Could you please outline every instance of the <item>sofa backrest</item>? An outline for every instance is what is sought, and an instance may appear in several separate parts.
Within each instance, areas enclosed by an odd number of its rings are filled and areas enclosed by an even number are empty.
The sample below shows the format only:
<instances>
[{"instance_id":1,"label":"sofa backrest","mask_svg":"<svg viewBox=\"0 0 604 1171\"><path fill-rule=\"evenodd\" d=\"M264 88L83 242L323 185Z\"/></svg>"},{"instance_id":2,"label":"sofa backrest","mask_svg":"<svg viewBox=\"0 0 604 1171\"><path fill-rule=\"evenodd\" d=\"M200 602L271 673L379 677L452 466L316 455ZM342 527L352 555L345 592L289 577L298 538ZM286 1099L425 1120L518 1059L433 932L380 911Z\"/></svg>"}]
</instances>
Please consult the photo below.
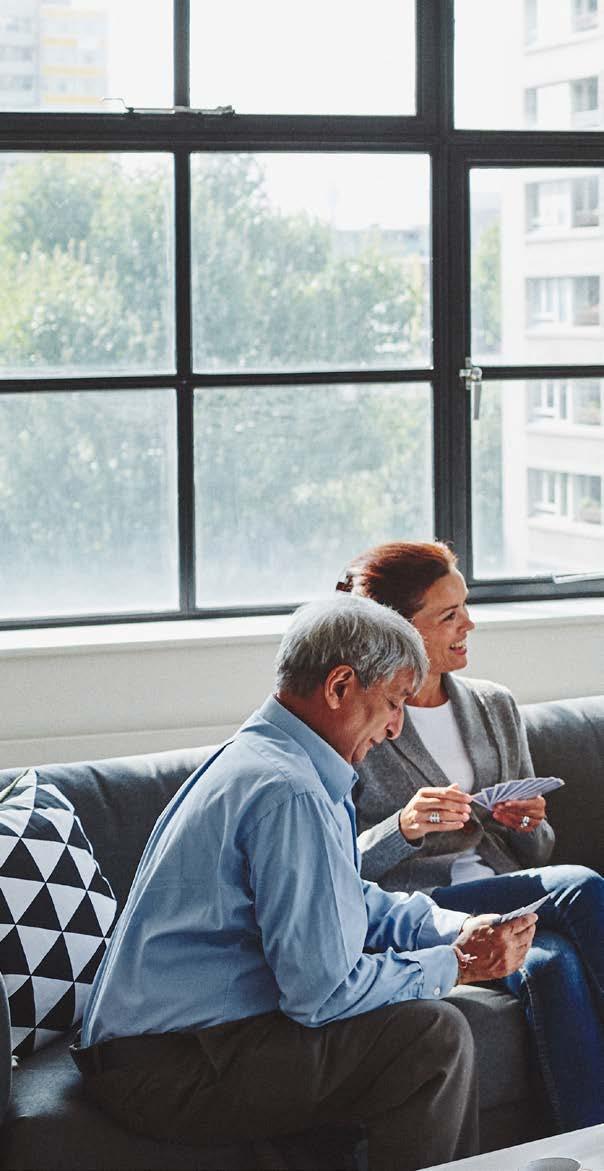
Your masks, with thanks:
<instances>
[{"instance_id":1,"label":"sofa backrest","mask_svg":"<svg viewBox=\"0 0 604 1171\"><path fill-rule=\"evenodd\" d=\"M526 728L536 775L561 777L566 783L564 787L549 794L547 798L548 817L555 831L556 841L551 863L579 863L604 873L604 695L522 705L520 709Z\"/></svg>"},{"instance_id":2,"label":"sofa backrest","mask_svg":"<svg viewBox=\"0 0 604 1171\"><path fill-rule=\"evenodd\" d=\"M209 756L214 746L210 746L87 762L35 766L41 781L55 783L74 804L103 873L109 880L122 910L142 851L158 816L186 778ZM565 787L548 795L548 814L557 835L553 862L578 862L604 873L604 696L521 705L536 774L561 776L566 782ZM0 790L22 770L0 770Z\"/></svg>"},{"instance_id":3,"label":"sofa backrest","mask_svg":"<svg viewBox=\"0 0 604 1171\"><path fill-rule=\"evenodd\" d=\"M126 900L139 859L157 818L182 783L210 754L212 746L87 762L35 766L41 783L54 783L73 804L91 843L102 872L111 884L121 911ZM22 769L0 770L0 790L19 773Z\"/></svg>"}]
</instances>

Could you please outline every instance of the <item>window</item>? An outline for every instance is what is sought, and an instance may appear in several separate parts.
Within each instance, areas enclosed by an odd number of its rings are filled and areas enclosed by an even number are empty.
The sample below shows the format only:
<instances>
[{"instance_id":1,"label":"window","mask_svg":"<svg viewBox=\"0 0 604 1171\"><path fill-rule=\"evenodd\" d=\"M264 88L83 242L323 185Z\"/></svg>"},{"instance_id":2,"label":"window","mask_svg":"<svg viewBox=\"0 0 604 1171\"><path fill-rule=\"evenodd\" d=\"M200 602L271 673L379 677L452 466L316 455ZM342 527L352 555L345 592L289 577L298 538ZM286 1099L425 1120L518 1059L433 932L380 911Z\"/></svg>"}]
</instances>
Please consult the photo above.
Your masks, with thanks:
<instances>
[{"instance_id":1,"label":"window","mask_svg":"<svg viewBox=\"0 0 604 1171\"><path fill-rule=\"evenodd\" d=\"M570 82L571 94L571 110L572 124L577 128L589 127L591 125L597 125L599 121L599 84L597 75Z\"/></svg>"},{"instance_id":2,"label":"window","mask_svg":"<svg viewBox=\"0 0 604 1171\"><path fill-rule=\"evenodd\" d=\"M573 227L589 227L598 226L600 222L600 210L599 179L597 175L591 175L573 181L572 190L572 221Z\"/></svg>"},{"instance_id":3,"label":"window","mask_svg":"<svg viewBox=\"0 0 604 1171\"><path fill-rule=\"evenodd\" d=\"M602 478L597 475L576 474L564 471L528 468L528 484L529 518L546 517L563 521L569 534L576 525L603 526L602 497Z\"/></svg>"},{"instance_id":4,"label":"window","mask_svg":"<svg viewBox=\"0 0 604 1171\"><path fill-rule=\"evenodd\" d=\"M528 422L540 422L544 420L566 420L568 416L568 384L564 381L547 380L530 384L528 395Z\"/></svg>"},{"instance_id":5,"label":"window","mask_svg":"<svg viewBox=\"0 0 604 1171\"><path fill-rule=\"evenodd\" d=\"M604 400L601 380L581 379L577 380L555 380L537 381L529 384L528 399L527 422L541 425L551 422L593 427L601 427L603 423L603 412Z\"/></svg>"},{"instance_id":6,"label":"window","mask_svg":"<svg viewBox=\"0 0 604 1171\"><path fill-rule=\"evenodd\" d=\"M600 278L596 276L585 277L559 277L527 278L527 326L532 329L550 325L597 326L600 321Z\"/></svg>"},{"instance_id":7,"label":"window","mask_svg":"<svg viewBox=\"0 0 604 1171\"><path fill-rule=\"evenodd\" d=\"M524 122L527 128L533 128L537 125L538 117L538 105L537 88L532 87L525 90L524 97Z\"/></svg>"},{"instance_id":8,"label":"window","mask_svg":"<svg viewBox=\"0 0 604 1171\"><path fill-rule=\"evenodd\" d=\"M560 228L567 226L570 222L569 183L564 181L550 181L546 182L533 182L526 185L526 226L527 232Z\"/></svg>"},{"instance_id":9,"label":"window","mask_svg":"<svg viewBox=\"0 0 604 1171\"><path fill-rule=\"evenodd\" d=\"M573 278L572 282L573 302L573 324L580 326L597 326L600 322L600 278L595 276Z\"/></svg>"},{"instance_id":10,"label":"window","mask_svg":"<svg viewBox=\"0 0 604 1171\"><path fill-rule=\"evenodd\" d=\"M537 0L525 0L524 17L524 42L528 46L536 42L538 33L537 20Z\"/></svg>"},{"instance_id":11,"label":"window","mask_svg":"<svg viewBox=\"0 0 604 1171\"><path fill-rule=\"evenodd\" d=\"M580 32L594 27L598 25L598 11L599 5L598 0L572 0L572 18L574 31Z\"/></svg>"},{"instance_id":12,"label":"window","mask_svg":"<svg viewBox=\"0 0 604 1171\"><path fill-rule=\"evenodd\" d=\"M577 522L602 526L603 521L602 506L602 478L595 475L574 475L573 480L573 517Z\"/></svg>"},{"instance_id":13,"label":"window","mask_svg":"<svg viewBox=\"0 0 604 1171\"><path fill-rule=\"evenodd\" d=\"M135 0L4 0L0 17L0 532L0 624L16 626L284 611L331 590L345 561L377 541L436 535L454 543L475 600L604 592L592 579L559 583L559 574L587 575L601 565L604 365L599 307L604 252L601 213L602 136L574 132L601 128L595 37L574 35L570 8L518 0L451 0L449 23L442 0L377 0L373 7L310 0L298 13L276 0L210 6L198 0L155 0L142 8ZM482 367L482 383L456 379L468 358ZM573 70L560 68L559 41L572 46Z\"/></svg>"},{"instance_id":14,"label":"window","mask_svg":"<svg viewBox=\"0 0 604 1171\"><path fill-rule=\"evenodd\" d=\"M552 515L565 517L568 513L568 474L561 472L528 468L529 497L529 516Z\"/></svg>"}]
</instances>

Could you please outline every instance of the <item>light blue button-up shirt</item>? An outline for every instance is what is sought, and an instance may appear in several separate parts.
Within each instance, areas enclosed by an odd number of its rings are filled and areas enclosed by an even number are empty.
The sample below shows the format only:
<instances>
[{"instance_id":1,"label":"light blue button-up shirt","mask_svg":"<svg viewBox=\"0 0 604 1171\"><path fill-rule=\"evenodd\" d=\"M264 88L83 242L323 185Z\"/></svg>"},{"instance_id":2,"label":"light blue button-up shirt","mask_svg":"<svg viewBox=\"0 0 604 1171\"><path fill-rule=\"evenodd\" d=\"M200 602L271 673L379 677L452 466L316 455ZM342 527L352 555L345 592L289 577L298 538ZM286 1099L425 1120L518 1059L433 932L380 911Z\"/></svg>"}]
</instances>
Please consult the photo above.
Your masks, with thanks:
<instances>
[{"instance_id":1,"label":"light blue button-up shirt","mask_svg":"<svg viewBox=\"0 0 604 1171\"><path fill-rule=\"evenodd\" d=\"M86 1046L115 1036L197 1029L276 1010L307 1026L318 1026L407 999L445 997L457 979L458 965L452 946L466 915L439 908L427 895L385 892L360 877L354 808L349 797L356 771L333 748L273 698L268 699L235 736L185 782L156 824L143 855L124 911L98 972L84 1017L81 1043Z\"/></svg>"}]
</instances>

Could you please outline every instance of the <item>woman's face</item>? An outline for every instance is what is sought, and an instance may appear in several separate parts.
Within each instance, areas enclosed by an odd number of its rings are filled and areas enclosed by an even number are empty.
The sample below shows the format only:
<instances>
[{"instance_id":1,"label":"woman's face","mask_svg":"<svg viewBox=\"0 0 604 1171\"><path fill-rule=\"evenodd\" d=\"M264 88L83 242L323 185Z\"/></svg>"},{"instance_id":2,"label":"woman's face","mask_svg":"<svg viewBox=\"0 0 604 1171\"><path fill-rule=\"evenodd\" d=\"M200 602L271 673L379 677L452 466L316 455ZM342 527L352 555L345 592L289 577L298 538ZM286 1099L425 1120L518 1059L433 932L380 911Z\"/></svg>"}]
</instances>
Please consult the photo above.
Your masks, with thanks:
<instances>
[{"instance_id":1,"label":"woman's face","mask_svg":"<svg viewBox=\"0 0 604 1171\"><path fill-rule=\"evenodd\" d=\"M457 670L467 665L467 635L476 626L469 617L466 605L467 589L463 575L454 567L450 572L429 587L423 596L421 609L415 614L412 620L414 626L422 636L430 662L431 674L440 674Z\"/></svg>"}]
</instances>

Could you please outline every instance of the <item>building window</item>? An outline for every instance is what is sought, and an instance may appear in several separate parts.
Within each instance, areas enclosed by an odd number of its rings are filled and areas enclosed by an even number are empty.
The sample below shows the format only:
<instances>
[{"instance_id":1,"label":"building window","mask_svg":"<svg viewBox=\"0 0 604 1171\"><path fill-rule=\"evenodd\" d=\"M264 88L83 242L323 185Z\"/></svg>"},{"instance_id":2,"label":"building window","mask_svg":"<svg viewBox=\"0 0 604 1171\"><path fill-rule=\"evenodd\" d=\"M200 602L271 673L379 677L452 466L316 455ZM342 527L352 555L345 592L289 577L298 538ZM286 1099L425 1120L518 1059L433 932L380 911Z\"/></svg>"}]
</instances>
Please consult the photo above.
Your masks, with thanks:
<instances>
[{"instance_id":1,"label":"building window","mask_svg":"<svg viewBox=\"0 0 604 1171\"><path fill-rule=\"evenodd\" d=\"M604 422L604 401L603 382L598 379L578 379L574 380L537 380L528 384L527 411L527 423L559 422L583 426L602 427Z\"/></svg>"},{"instance_id":2,"label":"building window","mask_svg":"<svg viewBox=\"0 0 604 1171\"><path fill-rule=\"evenodd\" d=\"M538 32L537 21L537 0L525 0L524 11L524 37L525 45L529 46L533 44L537 41Z\"/></svg>"},{"instance_id":3,"label":"building window","mask_svg":"<svg viewBox=\"0 0 604 1171\"><path fill-rule=\"evenodd\" d=\"M576 522L598 525L602 525L603 520L602 511L602 478L595 475L574 475L572 479L573 495L573 518Z\"/></svg>"},{"instance_id":4,"label":"building window","mask_svg":"<svg viewBox=\"0 0 604 1171\"><path fill-rule=\"evenodd\" d=\"M563 517L568 515L568 477L567 473L555 471L528 468L528 494L529 516L541 516L545 515Z\"/></svg>"},{"instance_id":5,"label":"building window","mask_svg":"<svg viewBox=\"0 0 604 1171\"><path fill-rule=\"evenodd\" d=\"M596 326L600 324L600 278L596 276L572 277L573 311L573 324L577 326Z\"/></svg>"},{"instance_id":6,"label":"building window","mask_svg":"<svg viewBox=\"0 0 604 1171\"><path fill-rule=\"evenodd\" d=\"M596 275L582 277L544 277L527 279L527 326L531 329L559 325L586 326L597 326L600 322L600 278Z\"/></svg>"},{"instance_id":7,"label":"building window","mask_svg":"<svg viewBox=\"0 0 604 1171\"><path fill-rule=\"evenodd\" d=\"M599 21L598 8L599 10L599 4L598 0L572 0L572 23L574 31L580 32L597 26Z\"/></svg>"},{"instance_id":8,"label":"building window","mask_svg":"<svg viewBox=\"0 0 604 1171\"><path fill-rule=\"evenodd\" d=\"M533 382L529 385L528 404L528 422L540 422L544 420L566 420L568 413L568 385L565 381L546 380Z\"/></svg>"},{"instance_id":9,"label":"building window","mask_svg":"<svg viewBox=\"0 0 604 1171\"><path fill-rule=\"evenodd\" d=\"M568 225L570 220L569 195L569 183L564 180L528 183L526 187L526 232L532 232L537 230L562 228Z\"/></svg>"},{"instance_id":10,"label":"building window","mask_svg":"<svg viewBox=\"0 0 604 1171\"><path fill-rule=\"evenodd\" d=\"M525 90L524 95L524 117L526 128L532 128L536 127L538 119L538 102L537 89L533 87Z\"/></svg>"},{"instance_id":11,"label":"building window","mask_svg":"<svg viewBox=\"0 0 604 1171\"><path fill-rule=\"evenodd\" d=\"M600 220L600 199L599 192L600 182L598 172L570 179L563 179L527 183L525 191L526 215L526 233L548 230L589 227L599 226Z\"/></svg>"},{"instance_id":12,"label":"building window","mask_svg":"<svg viewBox=\"0 0 604 1171\"><path fill-rule=\"evenodd\" d=\"M578 129L597 124L599 117L599 81L597 75L572 81L570 85L571 95L571 115L572 125Z\"/></svg>"},{"instance_id":13,"label":"building window","mask_svg":"<svg viewBox=\"0 0 604 1171\"><path fill-rule=\"evenodd\" d=\"M573 179L572 186L572 227L589 227L598 226L600 222L600 199L599 190L600 186L598 174Z\"/></svg>"},{"instance_id":14,"label":"building window","mask_svg":"<svg viewBox=\"0 0 604 1171\"><path fill-rule=\"evenodd\" d=\"M577 424L591 426L604 427L604 388L601 380L582 380L575 383L572 390L572 421Z\"/></svg>"},{"instance_id":15,"label":"building window","mask_svg":"<svg viewBox=\"0 0 604 1171\"><path fill-rule=\"evenodd\" d=\"M587 524L601 526L603 522L602 501L602 480L600 476L579 474L563 471L528 468L528 509L529 517L556 517L572 524Z\"/></svg>"}]
</instances>

